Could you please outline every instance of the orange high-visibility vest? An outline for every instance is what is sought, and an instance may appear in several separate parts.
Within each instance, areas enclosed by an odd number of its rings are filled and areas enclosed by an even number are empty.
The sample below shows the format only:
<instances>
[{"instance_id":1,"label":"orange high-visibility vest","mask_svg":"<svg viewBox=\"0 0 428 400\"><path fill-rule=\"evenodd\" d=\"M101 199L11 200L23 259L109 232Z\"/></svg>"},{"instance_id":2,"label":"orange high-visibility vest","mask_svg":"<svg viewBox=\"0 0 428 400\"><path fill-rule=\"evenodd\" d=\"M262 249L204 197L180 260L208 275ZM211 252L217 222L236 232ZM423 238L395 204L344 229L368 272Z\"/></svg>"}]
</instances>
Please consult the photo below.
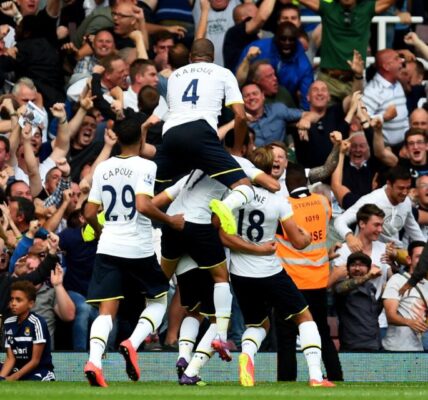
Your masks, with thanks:
<instances>
[{"instance_id":1,"label":"orange high-visibility vest","mask_svg":"<svg viewBox=\"0 0 428 400\"><path fill-rule=\"evenodd\" d=\"M298 198L287 197L294 211L293 217L297 224L311 234L312 240L311 244L302 250L295 249L290 242L285 232L281 235L277 234L276 239L278 243L276 254L286 271L299 289L313 289L326 288L329 274L329 266L328 251L326 243L328 228L328 224L331 217L331 208L326 197L319 194L313 193L306 197Z\"/></svg>"}]
</instances>

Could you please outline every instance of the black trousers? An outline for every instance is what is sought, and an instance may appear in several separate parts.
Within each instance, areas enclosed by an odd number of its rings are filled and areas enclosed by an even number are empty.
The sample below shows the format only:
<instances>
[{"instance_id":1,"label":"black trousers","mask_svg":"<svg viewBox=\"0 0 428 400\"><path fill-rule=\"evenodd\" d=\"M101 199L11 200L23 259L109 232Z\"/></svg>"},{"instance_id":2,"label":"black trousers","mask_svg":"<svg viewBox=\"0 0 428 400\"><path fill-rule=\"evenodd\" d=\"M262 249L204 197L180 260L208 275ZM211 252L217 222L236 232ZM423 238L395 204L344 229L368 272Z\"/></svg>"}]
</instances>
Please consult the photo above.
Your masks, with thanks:
<instances>
[{"instance_id":1,"label":"black trousers","mask_svg":"<svg viewBox=\"0 0 428 400\"><path fill-rule=\"evenodd\" d=\"M330 335L330 331L327 319L327 289L315 289L313 290L301 290L309 306L309 309L318 328L321 337L322 351L322 358L327 374L328 379L334 381L343 381L343 374L338 354ZM297 377L296 338L298 334L298 329L296 324L291 320L284 320L280 318L275 313L275 321L278 351L277 364L277 381L295 381Z\"/></svg>"}]
</instances>

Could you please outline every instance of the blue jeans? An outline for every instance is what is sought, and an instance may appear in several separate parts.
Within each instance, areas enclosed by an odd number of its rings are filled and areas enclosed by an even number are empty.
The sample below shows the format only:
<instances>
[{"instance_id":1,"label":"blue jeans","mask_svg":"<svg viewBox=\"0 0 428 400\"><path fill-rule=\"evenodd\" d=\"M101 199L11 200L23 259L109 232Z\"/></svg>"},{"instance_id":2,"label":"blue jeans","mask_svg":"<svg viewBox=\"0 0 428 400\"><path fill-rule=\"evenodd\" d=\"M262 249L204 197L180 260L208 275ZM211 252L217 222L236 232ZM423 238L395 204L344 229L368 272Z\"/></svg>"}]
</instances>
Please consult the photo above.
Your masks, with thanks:
<instances>
[{"instance_id":1,"label":"blue jeans","mask_svg":"<svg viewBox=\"0 0 428 400\"><path fill-rule=\"evenodd\" d=\"M86 303L86 298L81 294L77 292L71 290L67 292L74 303L76 308L76 314L75 319L73 323L72 334L72 343L74 351L88 351L88 344L89 332L90 326L93 321L98 315L98 310L94 307Z\"/></svg>"}]
</instances>

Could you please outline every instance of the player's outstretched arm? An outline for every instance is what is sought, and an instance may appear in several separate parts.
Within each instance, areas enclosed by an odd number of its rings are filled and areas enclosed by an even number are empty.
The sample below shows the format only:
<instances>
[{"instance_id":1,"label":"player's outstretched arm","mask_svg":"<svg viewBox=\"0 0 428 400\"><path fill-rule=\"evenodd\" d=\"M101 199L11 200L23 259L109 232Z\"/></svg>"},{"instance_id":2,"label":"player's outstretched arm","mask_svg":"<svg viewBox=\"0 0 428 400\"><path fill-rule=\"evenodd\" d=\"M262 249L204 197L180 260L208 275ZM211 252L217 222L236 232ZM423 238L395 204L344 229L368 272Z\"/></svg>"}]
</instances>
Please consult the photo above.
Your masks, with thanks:
<instances>
[{"instance_id":1,"label":"player's outstretched arm","mask_svg":"<svg viewBox=\"0 0 428 400\"><path fill-rule=\"evenodd\" d=\"M303 249L308 246L311 242L311 235L307 231L302 228L298 226L293 218L288 218L288 219L281 221L282 228L286 233L289 240L294 247L299 250Z\"/></svg>"},{"instance_id":2,"label":"player's outstretched arm","mask_svg":"<svg viewBox=\"0 0 428 400\"><path fill-rule=\"evenodd\" d=\"M234 113L234 119L235 123L234 128L235 136L234 145L232 149L232 154L240 154L243 145L248 131L246 114L245 112L244 105L240 103L236 103L231 105L232 110Z\"/></svg>"},{"instance_id":3,"label":"player's outstretched arm","mask_svg":"<svg viewBox=\"0 0 428 400\"><path fill-rule=\"evenodd\" d=\"M222 240L223 245L229 248L233 251L240 252L248 254L257 255L270 255L275 253L277 245L275 241L271 241L258 245L251 242L246 241L237 235L230 235L226 233L222 228L219 231L221 242Z\"/></svg>"},{"instance_id":4,"label":"player's outstretched arm","mask_svg":"<svg viewBox=\"0 0 428 400\"><path fill-rule=\"evenodd\" d=\"M263 172L255 177L253 181L253 182L274 193L280 190L280 186L279 181L274 178L271 176Z\"/></svg>"},{"instance_id":5,"label":"player's outstretched arm","mask_svg":"<svg viewBox=\"0 0 428 400\"><path fill-rule=\"evenodd\" d=\"M152 199L148 195L142 194L136 195L136 205L137 211L143 214L148 218L164 223L168 225L172 228L178 230L183 230L184 226L184 222L183 214L181 214L170 216L163 212L153 204Z\"/></svg>"}]
</instances>

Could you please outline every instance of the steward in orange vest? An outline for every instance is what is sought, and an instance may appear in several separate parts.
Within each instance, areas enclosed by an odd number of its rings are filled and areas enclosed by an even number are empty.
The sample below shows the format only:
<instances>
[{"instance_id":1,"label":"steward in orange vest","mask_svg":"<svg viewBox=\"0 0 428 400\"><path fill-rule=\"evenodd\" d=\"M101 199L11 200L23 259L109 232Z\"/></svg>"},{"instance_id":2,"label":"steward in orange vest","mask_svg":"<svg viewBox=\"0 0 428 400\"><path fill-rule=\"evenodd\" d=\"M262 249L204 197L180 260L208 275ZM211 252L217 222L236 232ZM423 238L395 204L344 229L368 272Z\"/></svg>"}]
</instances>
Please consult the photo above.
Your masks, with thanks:
<instances>
[{"instance_id":1,"label":"steward in orange vest","mask_svg":"<svg viewBox=\"0 0 428 400\"><path fill-rule=\"evenodd\" d=\"M311 233L312 243L303 250L298 250L292 246L285 232L281 235L277 233L276 237L278 242L277 253L282 265L293 280L299 289L313 289L326 288L329 274L329 264L328 251L326 243L328 228L328 224L331 217L331 208L326 197L320 194L310 193L306 187L301 187L294 190L288 199L293 209L296 224Z\"/></svg>"},{"instance_id":2,"label":"steward in orange vest","mask_svg":"<svg viewBox=\"0 0 428 400\"><path fill-rule=\"evenodd\" d=\"M328 250L326 244L328 224L331 217L331 208L326 197L318 194L310 193L307 187L307 180L304 167L289 162L286 173L286 184L290 195L288 199L292 206L294 213L293 217L298 225L311 233L312 240L311 244L302 250L294 249L284 233L277 235L277 253L282 265L293 280L307 301L311 313L320 333L322 346L322 357L329 380L338 381L344 380L338 353L330 336L330 331L327 321L327 287L329 268ZM277 372L279 381L291 381L297 378L296 344L297 330L290 321L284 321L275 314L275 321L278 347Z\"/></svg>"}]
</instances>

